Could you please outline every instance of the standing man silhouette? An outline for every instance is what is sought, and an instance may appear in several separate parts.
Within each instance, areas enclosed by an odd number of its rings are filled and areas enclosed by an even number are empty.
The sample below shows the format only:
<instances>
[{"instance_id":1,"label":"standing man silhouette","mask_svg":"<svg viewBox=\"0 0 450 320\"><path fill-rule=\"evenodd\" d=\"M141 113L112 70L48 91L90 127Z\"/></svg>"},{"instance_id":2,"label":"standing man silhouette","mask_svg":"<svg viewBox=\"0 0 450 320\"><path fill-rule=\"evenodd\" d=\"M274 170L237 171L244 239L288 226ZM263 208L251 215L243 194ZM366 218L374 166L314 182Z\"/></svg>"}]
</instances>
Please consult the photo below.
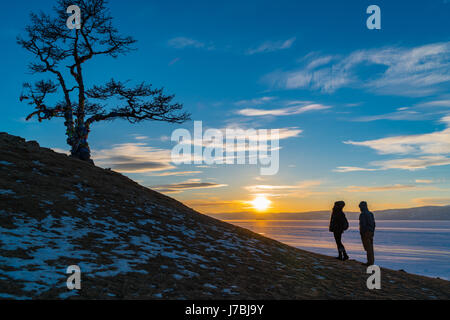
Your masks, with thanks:
<instances>
[{"instance_id":1,"label":"standing man silhouette","mask_svg":"<svg viewBox=\"0 0 450 320\"><path fill-rule=\"evenodd\" d=\"M374 257L373 240L375 229L375 221L373 213L368 210L368 206L366 202L362 201L359 206L361 213L359 217L361 239L363 244L364 249L367 254L367 261L366 265L369 266L374 264Z\"/></svg>"}]
</instances>

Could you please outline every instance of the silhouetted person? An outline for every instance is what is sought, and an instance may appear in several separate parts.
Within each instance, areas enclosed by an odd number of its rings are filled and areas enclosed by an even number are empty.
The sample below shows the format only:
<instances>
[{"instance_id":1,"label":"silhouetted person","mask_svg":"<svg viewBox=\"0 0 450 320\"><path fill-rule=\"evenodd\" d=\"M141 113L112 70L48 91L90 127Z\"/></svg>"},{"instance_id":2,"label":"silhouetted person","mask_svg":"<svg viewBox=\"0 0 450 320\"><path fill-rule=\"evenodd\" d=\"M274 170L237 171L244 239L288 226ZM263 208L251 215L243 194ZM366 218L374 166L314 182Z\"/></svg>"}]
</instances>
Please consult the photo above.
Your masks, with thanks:
<instances>
[{"instance_id":1,"label":"silhouetted person","mask_svg":"<svg viewBox=\"0 0 450 320\"><path fill-rule=\"evenodd\" d=\"M375 221L373 213L368 210L367 202L362 201L359 205L361 212L359 217L360 227L360 234L364 249L367 254L367 261L366 265L368 266L374 264L374 257L373 240L375 229Z\"/></svg>"},{"instance_id":2,"label":"silhouetted person","mask_svg":"<svg viewBox=\"0 0 450 320\"><path fill-rule=\"evenodd\" d=\"M336 242L338 251L338 255L337 259L345 261L350 257L347 254L344 246L342 243L342 233L349 228L348 222L342 209L346 206L344 201L337 201L334 205L332 212L329 229L329 231L334 233L334 237Z\"/></svg>"}]
</instances>

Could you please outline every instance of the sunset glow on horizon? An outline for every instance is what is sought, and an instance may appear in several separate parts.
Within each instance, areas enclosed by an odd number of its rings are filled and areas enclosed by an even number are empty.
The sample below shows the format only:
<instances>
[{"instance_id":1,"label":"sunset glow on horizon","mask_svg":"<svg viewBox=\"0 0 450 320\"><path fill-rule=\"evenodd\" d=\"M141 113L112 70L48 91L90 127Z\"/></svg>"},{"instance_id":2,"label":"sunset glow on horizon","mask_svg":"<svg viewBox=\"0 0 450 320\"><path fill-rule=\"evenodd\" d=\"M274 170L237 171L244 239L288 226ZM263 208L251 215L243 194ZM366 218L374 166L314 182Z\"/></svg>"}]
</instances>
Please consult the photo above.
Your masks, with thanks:
<instances>
[{"instance_id":1,"label":"sunset glow on horizon","mask_svg":"<svg viewBox=\"0 0 450 320\"><path fill-rule=\"evenodd\" d=\"M258 211L266 211L270 206L272 202L269 200L264 196L258 196L252 201L251 202L252 205L254 209L255 209Z\"/></svg>"}]
</instances>

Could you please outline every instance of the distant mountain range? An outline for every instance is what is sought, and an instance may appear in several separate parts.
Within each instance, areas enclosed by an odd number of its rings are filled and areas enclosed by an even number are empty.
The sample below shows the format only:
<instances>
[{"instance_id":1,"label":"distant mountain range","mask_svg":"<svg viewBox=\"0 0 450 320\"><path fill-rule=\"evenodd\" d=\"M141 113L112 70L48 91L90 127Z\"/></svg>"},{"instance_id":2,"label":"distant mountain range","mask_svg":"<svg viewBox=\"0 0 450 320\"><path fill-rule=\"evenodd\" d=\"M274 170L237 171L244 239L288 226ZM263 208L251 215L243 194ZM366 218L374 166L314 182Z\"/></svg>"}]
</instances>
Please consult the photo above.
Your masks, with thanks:
<instances>
[{"instance_id":1,"label":"distant mountain range","mask_svg":"<svg viewBox=\"0 0 450 320\"><path fill-rule=\"evenodd\" d=\"M445 206L428 206L411 208L374 211L375 218L379 220L450 220L450 205ZM311 220L315 219L320 220L328 220L330 217L331 211L316 211L312 212L286 213L263 213L265 214L250 212L229 213L209 214L209 215L222 220L248 220L252 219L267 220ZM359 212L346 212L347 218L351 220L358 219L359 215Z\"/></svg>"}]
</instances>

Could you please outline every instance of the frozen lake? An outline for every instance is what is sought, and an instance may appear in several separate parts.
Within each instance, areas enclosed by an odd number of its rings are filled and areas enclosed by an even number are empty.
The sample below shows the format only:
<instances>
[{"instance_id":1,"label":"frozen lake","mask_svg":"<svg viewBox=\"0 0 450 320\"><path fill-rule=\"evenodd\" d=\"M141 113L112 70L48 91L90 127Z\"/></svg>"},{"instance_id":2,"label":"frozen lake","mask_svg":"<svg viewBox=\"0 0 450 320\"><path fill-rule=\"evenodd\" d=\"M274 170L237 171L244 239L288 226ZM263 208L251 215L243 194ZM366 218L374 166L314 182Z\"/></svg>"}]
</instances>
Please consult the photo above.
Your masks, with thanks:
<instances>
[{"instance_id":1,"label":"frozen lake","mask_svg":"<svg viewBox=\"0 0 450 320\"><path fill-rule=\"evenodd\" d=\"M375 255L375 264L384 267L396 270L403 269L407 272L450 280L450 221L428 221L386 220L384 221L376 221L377 225L374 241ZM227 220L225 221L248 229L292 246L314 252L337 257L337 251L333 236L328 230L328 221L322 220ZM343 242L351 259L366 262L366 256L361 243L358 226L358 221L349 221L350 227L343 235Z\"/></svg>"}]
</instances>

